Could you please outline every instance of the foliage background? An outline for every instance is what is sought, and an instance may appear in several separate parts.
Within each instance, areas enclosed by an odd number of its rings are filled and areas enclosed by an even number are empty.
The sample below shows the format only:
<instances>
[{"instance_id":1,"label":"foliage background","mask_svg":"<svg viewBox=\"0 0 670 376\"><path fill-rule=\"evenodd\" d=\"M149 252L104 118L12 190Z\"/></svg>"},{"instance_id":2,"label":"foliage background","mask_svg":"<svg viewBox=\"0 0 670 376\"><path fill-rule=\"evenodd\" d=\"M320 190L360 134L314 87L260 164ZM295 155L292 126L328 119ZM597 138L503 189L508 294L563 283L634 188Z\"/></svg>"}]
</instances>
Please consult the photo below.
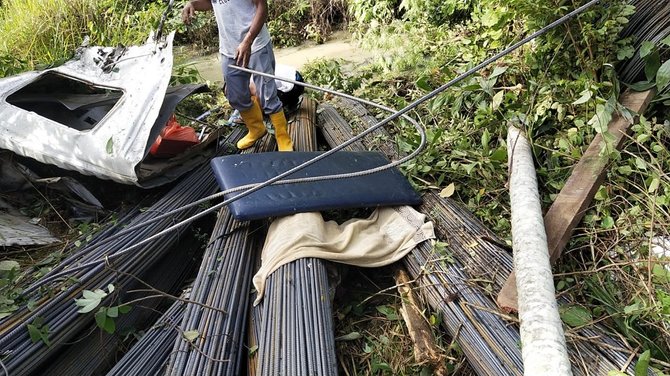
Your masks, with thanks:
<instances>
[{"instance_id":1,"label":"foliage background","mask_svg":"<svg viewBox=\"0 0 670 376\"><path fill-rule=\"evenodd\" d=\"M611 140L605 128L615 112L631 116L616 100L627 85L618 80L618 64L640 53L648 56L646 74L637 78L660 90L653 106L641 119L622 152L606 149L613 166L557 267L556 290L574 300L583 317L578 326L597 321L607 323L639 349L649 349L654 358L667 361L670 347L667 260L650 252L660 239L667 239L668 205L667 149L670 123L666 120L669 76L658 58L668 51L670 39L650 44L634 38L618 37L635 10L627 1L610 1L604 6L598 6L516 52L417 109L414 115L428 128L429 146L422 155L403 168L418 188L440 190L454 183L456 197L503 238L510 240L510 215L507 191L505 134L510 123L526 130L533 146L541 194L546 210L568 178L571 169L597 133L603 133L605 140ZM350 4L351 24L364 45L388 51L378 62L352 74L344 74L333 61L318 61L305 73L308 78L399 109L508 45L538 29L587 1L457 1L405 0L401 2L352 0ZM405 123L394 129L398 148L407 152L418 145L418 138Z\"/></svg>"}]
</instances>

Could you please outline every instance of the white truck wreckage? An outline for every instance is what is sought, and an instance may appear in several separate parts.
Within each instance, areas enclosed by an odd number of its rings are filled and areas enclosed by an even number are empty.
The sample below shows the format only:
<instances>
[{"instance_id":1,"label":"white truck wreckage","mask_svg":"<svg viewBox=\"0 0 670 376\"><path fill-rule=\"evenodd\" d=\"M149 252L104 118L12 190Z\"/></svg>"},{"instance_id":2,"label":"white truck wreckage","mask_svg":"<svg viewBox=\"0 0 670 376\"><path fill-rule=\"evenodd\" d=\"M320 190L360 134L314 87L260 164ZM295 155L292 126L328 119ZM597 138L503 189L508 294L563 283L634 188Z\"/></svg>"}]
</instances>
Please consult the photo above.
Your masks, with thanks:
<instances>
[{"instance_id":1,"label":"white truck wreckage","mask_svg":"<svg viewBox=\"0 0 670 376\"><path fill-rule=\"evenodd\" d=\"M81 46L73 58L60 66L40 71L27 72L0 80L0 149L5 149L40 162L100 178L147 188L160 185L173 180L211 156L204 148L218 137L213 131L201 142L177 156L167 159L154 158L148 153L180 101L192 94L207 89L204 84L169 86L173 63L173 33L158 41L151 34L145 44L139 46L115 47Z\"/></svg>"}]
</instances>

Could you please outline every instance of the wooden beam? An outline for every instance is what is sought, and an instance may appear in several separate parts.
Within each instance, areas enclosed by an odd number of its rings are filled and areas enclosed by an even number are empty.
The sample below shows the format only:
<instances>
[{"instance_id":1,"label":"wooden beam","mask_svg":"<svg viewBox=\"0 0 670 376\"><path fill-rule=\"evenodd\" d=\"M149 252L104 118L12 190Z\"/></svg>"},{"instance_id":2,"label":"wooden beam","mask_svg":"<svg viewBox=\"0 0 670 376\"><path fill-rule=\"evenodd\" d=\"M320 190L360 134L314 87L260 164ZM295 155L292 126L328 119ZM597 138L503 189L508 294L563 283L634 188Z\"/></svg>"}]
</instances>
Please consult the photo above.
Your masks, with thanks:
<instances>
[{"instance_id":1,"label":"wooden beam","mask_svg":"<svg viewBox=\"0 0 670 376\"><path fill-rule=\"evenodd\" d=\"M414 353L416 364L427 364L431 367L433 376L446 376L448 373L445 361L445 356L440 348L437 346L435 338L428 322L422 313L422 309L412 288L412 282L404 268L398 266L394 273L394 277L402 300L400 311L414 345Z\"/></svg>"},{"instance_id":2,"label":"wooden beam","mask_svg":"<svg viewBox=\"0 0 670 376\"><path fill-rule=\"evenodd\" d=\"M608 155L602 152L605 146L601 134L597 134L582 157L574 168L565 185L544 217L544 221L551 262L555 262L570 239L574 229L584 216L585 212L600 186L604 181L610 160ZM636 114L640 114L644 112L655 94L654 90L639 92L628 90L618 98L621 104ZM497 298L497 303L502 310L509 312L518 310L517 299L516 278L513 270L506 281ZM608 126L608 132L614 136L613 145L617 150L621 149L632 124L637 123L639 116L635 116L633 123L616 113Z\"/></svg>"}]
</instances>

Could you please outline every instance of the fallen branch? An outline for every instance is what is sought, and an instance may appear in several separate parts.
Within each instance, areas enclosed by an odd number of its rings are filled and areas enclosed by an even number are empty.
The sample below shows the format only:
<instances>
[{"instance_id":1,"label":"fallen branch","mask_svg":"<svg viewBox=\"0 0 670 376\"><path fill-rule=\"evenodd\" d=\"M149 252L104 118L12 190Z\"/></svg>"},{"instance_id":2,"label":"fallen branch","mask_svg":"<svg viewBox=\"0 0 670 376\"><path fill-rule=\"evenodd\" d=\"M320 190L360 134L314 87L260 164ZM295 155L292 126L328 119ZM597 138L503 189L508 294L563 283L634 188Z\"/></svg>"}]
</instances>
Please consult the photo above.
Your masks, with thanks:
<instances>
[{"instance_id":1,"label":"fallen branch","mask_svg":"<svg viewBox=\"0 0 670 376\"><path fill-rule=\"evenodd\" d=\"M510 170L509 184L512 216L512 231L514 258L514 266L518 295L522 356L524 367L524 375L540 376L545 375L550 376L572 375L571 366L566 349L565 338L556 300L550 261L534 165L530 146L524 133L514 127L509 127L507 139Z\"/></svg>"},{"instance_id":2,"label":"fallen branch","mask_svg":"<svg viewBox=\"0 0 670 376\"><path fill-rule=\"evenodd\" d=\"M433 370L433 375L440 376L447 375L447 370L445 366L445 357L441 350L437 345L431 329L428 323L422 314L416 299L414 293L409 285L411 281L404 269L399 268L394 272L395 281L402 298L402 306L400 309L401 314L405 322L414 345L414 353L415 359L418 364L429 364Z\"/></svg>"}]
</instances>

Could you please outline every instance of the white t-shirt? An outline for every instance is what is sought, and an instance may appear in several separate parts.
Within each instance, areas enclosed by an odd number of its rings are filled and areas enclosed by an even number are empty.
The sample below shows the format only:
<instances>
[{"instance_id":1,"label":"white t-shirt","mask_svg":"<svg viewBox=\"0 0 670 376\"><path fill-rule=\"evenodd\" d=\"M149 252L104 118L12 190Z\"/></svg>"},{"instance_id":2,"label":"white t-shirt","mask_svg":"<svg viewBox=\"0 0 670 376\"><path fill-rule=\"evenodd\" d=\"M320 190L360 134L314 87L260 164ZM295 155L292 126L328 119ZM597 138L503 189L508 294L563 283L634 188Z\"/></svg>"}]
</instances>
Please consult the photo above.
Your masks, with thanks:
<instances>
[{"instance_id":1,"label":"white t-shirt","mask_svg":"<svg viewBox=\"0 0 670 376\"><path fill-rule=\"evenodd\" d=\"M290 79L296 81L296 68L289 66L280 64L276 64L275 69L275 75L282 78ZM295 84L276 79L275 82L276 82L277 90L284 92L288 92L292 90Z\"/></svg>"},{"instance_id":2,"label":"white t-shirt","mask_svg":"<svg viewBox=\"0 0 670 376\"><path fill-rule=\"evenodd\" d=\"M235 57L237 48L247 34L249 30L256 11L256 7L251 0L212 0L212 4L218 27L219 35L220 53L227 57L231 58ZM261 30L252 44L251 51L253 53L266 46L270 41L270 36L265 23Z\"/></svg>"}]
</instances>

